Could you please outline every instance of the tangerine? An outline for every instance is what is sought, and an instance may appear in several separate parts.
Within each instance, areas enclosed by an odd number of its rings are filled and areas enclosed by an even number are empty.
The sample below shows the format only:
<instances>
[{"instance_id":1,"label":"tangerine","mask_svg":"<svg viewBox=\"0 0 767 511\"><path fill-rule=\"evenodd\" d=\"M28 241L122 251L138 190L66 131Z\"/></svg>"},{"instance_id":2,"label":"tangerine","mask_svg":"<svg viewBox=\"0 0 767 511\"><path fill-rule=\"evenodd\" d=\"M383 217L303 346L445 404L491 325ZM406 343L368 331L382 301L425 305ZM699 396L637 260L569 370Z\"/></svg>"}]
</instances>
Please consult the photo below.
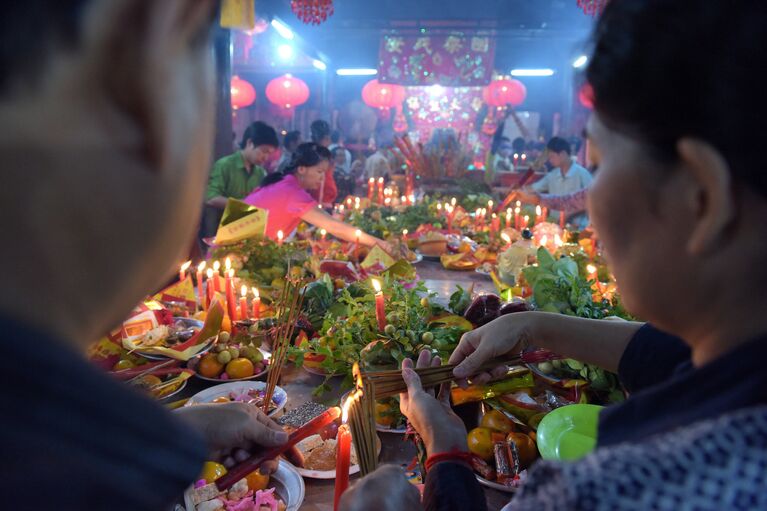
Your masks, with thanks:
<instances>
[{"instance_id":1,"label":"tangerine","mask_svg":"<svg viewBox=\"0 0 767 511\"><path fill-rule=\"evenodd\" d=\"M255 371L254 364L246 358L239 357L229 362L226 366L226 371L229 377L233 379L237 379L246 378L254 375Z\"/></svg>"},{"instance_id":2,"label":"tangerine","mask_svg":"<svg viewBox=\"0 0 767 511\"><path fill-rule=\"evenodd\" d=\"M478 427L470 431L467 436L468 449L474 454L486 461L491 461L494 457L492 430L482 427Z\"/></svg>"},{"instance_id":3,"label":"tangerine","mask_svg":"<svg viewBox=\"0 0 767 511\"><path fill-rule=\"evenodd\" d=\"M392 407L387 404L380 402L375 402L375 419L376 423L380 425L389 427L393 425L396 419L396 414L392 413L393 412Z\"/></svg>"},{"instance_id":4,"label":"tangerine","mask_svg":"<svg viewBox=\"0 0 767 511\"><path fill-rule=\"evenodd\" d=\"M519 454L521 467L523 469L528 468L535 460L538 456L537 446L531 437L523 433L512 432L507 435L506 440L511 441L515 443Z\"/></svg>"},{"instance_id":5,"label":"tangerine","mask_svg":"<svg viewBox=\"0 0 767 511\"><path fill-rule=\"evenodd\" d=\"M483 415L479 426L503 433L508 433L514 430L514 426L511 420L502 412L498 410L492 410Z\"/></svg>"},{"instance_id":6,"label":"tangerine","mask_svg":"<svg viewBox=\"0 0 767 511\"><path fill-rule=\"evenodd\" d=\"M226 332L230 334L231 334L232 330L232 322L228 315L224 315L220 329L221 332Z\"/></svg>"},{"instance_id":7,"label":"tangerine","mask_svg":"<svg viewBox=\"0 0 767 511\"><path fill-rule=\"evenodd\" d=\"M259 470L257 470L252 472L245 478L247 482L249 490L254 492L266 489L270 480L270 476L261 474Z\"/></svg>"},{"instance_id":8,"label":"tangerine","mask_svg":"<svg viewBox=\"0 0 767 511\"><path fill-rule=\"evenodd\" d=\"M224 366L217 359L217 355L210 353L208 353L201 358L197 370L200 375L207 378L215 378L219 376L223 370Z\"/></svg>"},{"instance_id":9,"label":"tangerine","mask_svg":"<svg viewBox=\"0 0 767 511\"><path fill-rule=\"evenodd\" d=\"M208 483L213 483L217 479L227 473L227 470L224 465L212 461L208 461L204 463L200 478L205 480Z\"/></svg>"}]
</instances>

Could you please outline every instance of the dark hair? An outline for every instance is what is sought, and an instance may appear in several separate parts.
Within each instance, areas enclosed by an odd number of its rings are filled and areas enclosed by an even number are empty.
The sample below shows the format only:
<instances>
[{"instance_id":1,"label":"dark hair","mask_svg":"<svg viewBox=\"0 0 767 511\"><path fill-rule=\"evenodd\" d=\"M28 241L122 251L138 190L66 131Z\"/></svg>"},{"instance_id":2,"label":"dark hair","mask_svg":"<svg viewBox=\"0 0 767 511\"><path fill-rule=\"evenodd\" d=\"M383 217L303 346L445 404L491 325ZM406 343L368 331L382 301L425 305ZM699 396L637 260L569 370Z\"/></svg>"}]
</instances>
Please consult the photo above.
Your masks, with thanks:
<instances>
[{"instance_id":1,"label":"dark hair","mask_svg":"<svg viewBox=\"0 0 767 511\"><path fill-rule=\"evenodd\" d=\"M277 148L279 144L276 131L270 126L260 121L256 121L249 125L245 131L240 145L241 149L245 149L248 141L251 141L255 147L266 145Z\"/></svg>"},{"instance_id":2,"label":"dark hair","mask_svg":"<svg viewBox=\"0 0 767 511\"><path fill-rule=\"evenodd\" d=\"M332 144L336 144L339 143L342 135L340 131L338 130L334 130L330 135Z\"/></svg>"},{"instance_id":3,"label":"dark hair","mask_svg":"<svg viewBox=\"0 0 767 511\"><path fill-rule=\"evenodd\" d=\"M767 33L764 29L767 18L767 4L762 0L741 0L733 2L684 0L623 0L610 2L595 30L593 38L594 50L586 76L593 89L595 110L607 126L645 144L652 155L665 163L677 160L677 140L687 136L704 140L720 151L730 166L734 177L757 188L762 195L767 195L767 184L761 164L763 157L761 145L755 141L764 138L767 106L763 100L763 83L758 77L767 70Z\"/></svg>"},{"instance_id":4,"label":"dark hair","mask_svg":"<svg viewBox=\"0 0 767 511\"><path fill-rule=\"evenodd\" d=\"M330 125L326 121L322 120L316 120L310 124L310 129L312 142L316 143L320 143L324 139L330 136Z\"/></svg>"},{"instance_id":5,"label":"dark hair","mask_svg":"<svg viewBox=\"0 0 767 511\"><path fill-rule=\"evenodd\" d=\"M287 133L284 137L283 141L283 145L286 147L293 143L300 141L301 135L300 131L291 131Z\"/></svg>"},{"instance_id":6,"label":"dark hair","mask_svg":"<svg viewBox=\"0 0 767 511\"><path fill-rule=\"evenodd\" d=\"M261 181L261 187L269 186L279 182L287 175L294 174L299 167L309 167L317 165L322 162L330 159L330 152L324 147L312 142L300 144L295 151L289 164L282 172L276 172L268 175Z\"/></svg>"},{"instance_id":7,"label":"dark hair","mask_svg":"<svg viewBox=\"0 0 767 511\"><path fill-rule=\"evenodd\" d=\"M569 156L571 153L571 148L570 143L566 140L560 137L552 137L549 141L546 147L549 151L557 153L566 152Z\"/></svg>"}]
</instances>

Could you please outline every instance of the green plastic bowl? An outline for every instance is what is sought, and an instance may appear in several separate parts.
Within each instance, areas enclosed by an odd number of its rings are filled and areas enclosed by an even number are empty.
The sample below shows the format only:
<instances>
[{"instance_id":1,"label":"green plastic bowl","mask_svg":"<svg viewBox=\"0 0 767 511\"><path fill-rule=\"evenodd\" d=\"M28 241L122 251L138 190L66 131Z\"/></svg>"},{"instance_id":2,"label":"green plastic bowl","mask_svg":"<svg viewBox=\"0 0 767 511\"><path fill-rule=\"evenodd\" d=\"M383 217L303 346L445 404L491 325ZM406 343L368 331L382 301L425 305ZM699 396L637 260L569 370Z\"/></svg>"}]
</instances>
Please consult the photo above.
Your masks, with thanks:
<instances>
[{"instance_id":1,"label":"green plastic bowl","mask_svg":"<svg viewBox=\"0 0 767 511\"><path fill-rule=\"evenodd\" d=\"M601 406L586 404L575 404L559 408L546 415L540 423L536 432L538 449L543 459L550 460L571 461L580 459L593 451L596 444L598 418Z\"/></svg>"}]
</instances>

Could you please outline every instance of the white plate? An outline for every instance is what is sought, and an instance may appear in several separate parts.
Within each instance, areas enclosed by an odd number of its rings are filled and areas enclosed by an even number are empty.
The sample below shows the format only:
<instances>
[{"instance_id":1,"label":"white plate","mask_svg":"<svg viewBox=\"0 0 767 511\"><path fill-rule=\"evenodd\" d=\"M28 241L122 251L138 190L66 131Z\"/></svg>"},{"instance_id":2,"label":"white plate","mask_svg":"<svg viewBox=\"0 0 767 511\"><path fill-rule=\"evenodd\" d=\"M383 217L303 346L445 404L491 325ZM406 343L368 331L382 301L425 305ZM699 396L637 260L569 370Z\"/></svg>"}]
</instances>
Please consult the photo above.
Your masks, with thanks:
<instances>
[{"instance_id":1,"label":"white plate","mask_svg":"<svg viewBox=\"0 0 767 511\"><path fill-rule=\"evenodd\" d=\"M304 477L313 479L330 480L335 479L336 473L335 469L326 471L312 470L299 467L295 467L296 471ZM296 447L303 453L302 447L312 442L316 442L321 437L318 435L313 435L296 444ZM350 464L349 474L352 475L357 474L360 470L359 464ZM378 453L380 456L381 444L380 439L377 438ZM354 444L352 443L351 448L354 455L356 458L356 454Z\"/></svg>"},{"instance_id":2,"label":"white plate","mask_svg":"<svg viewBox=\"0 0 767 511\"><path fill-rule=\"evenodd\" d=\"M218 397L227 396L232 392L239 393L244 393L250 390L264 390L267 385L265 382L253 381L238 381L217 385L204 390L196 394L189 399L185 406L191 406L204 403L210 403ZM274 416L280 412L286 405L288 399L287 392L277 385L274 390L273 401L277 404L277 408L270 413L269 416Z\"/></svg>"},{"instance_id":3,"label":"white plate","mask_svg":"<svg viewBox=\"0 0 767 511\"><path fill-rule=\"evenodd\" d=\"M415 260L409 262L414 265L419 263L423 261L423 255L417 252L415 252L415 256L416 256Z\"/></svg>"},{"instance_id":4,"label":"white plate","mask_svg":"<svg viewBox=\"0 0 767 511\"><path fill-rule=\"evenodd\" d=\"M303 479L294 466L283 460L279 460L278 470L272 474L270 479L269 488L276 488L275 492L285 503L287 507L285 511L298 511L305 497L305 487ZM189 487L184 494L184 502L187 511L195 511L192 495L193 488Z\"/></svg>"}]
</instances>

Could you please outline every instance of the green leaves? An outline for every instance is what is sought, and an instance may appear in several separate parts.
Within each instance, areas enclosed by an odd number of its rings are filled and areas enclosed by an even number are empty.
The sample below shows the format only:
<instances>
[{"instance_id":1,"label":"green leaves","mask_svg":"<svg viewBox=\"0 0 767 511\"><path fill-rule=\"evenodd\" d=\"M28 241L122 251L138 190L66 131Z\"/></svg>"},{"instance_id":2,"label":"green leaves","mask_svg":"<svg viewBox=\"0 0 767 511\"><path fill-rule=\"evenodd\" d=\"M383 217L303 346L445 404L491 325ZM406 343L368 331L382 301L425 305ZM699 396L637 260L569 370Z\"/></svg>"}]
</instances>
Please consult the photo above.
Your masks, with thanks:
<instances>
[{"instance_id":1,"label":"green leaves","mask_svg":"<svg viewBox=\"0 0 767 511\"><path fill-rule=\"evenodd\" d=\"M460 285L456 285L457 290L450 296L448 307L451 312L458 315L463 315L464 313L471 303L472 299L471 293L463 289Z\"/></svg>"}]
</instances>

